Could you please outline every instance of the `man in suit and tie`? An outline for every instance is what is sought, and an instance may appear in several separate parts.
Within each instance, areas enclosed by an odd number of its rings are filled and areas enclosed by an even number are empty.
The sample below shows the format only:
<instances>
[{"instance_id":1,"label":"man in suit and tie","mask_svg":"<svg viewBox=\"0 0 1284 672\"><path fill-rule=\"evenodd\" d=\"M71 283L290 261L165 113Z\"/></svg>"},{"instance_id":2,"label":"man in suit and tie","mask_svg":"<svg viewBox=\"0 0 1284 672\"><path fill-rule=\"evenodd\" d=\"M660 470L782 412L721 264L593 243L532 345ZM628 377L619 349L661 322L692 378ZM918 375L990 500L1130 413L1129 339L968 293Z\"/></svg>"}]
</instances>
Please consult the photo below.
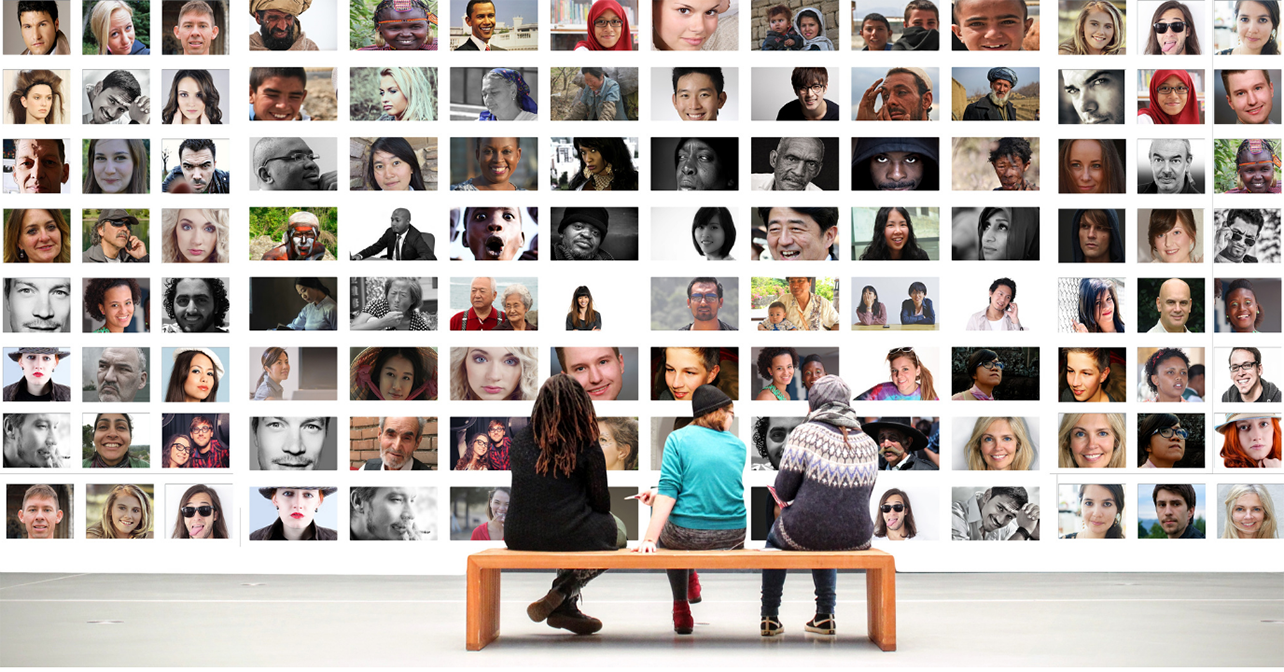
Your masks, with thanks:
<instances>
[{"instance_id":1,"label":"man in suit and tie","mask_svg":"<svg viewBox=\"0 0 1284 672\"><path fill-rule=\"evenodd\" d=\"M363 466L362 470L431 470L429 465L414 458L413 453L419 447L424 429L425 420L417 417L380 417L379 428L380 457L368 460Z\"/></svg>"},{"instance_id":2,"label":"man in suit and tie","mask_svg":"<svg viewBox=\"0 0 1284 672\"><path fill-rule=\"evenodd\" d=\"M464 21L471 30L471 36L453 50L474 51L503 51L499 46L491 47L489 43L493 35L496 22L496 14L494 2L490 0L468 0Z\"/></svg>"},{"instance_id":3,"label":"man in suit and tie","mask_svg":"<svg viewBox=\"0 0 1284 672\"><path fill-rule=\"evenodd\" d=\"M431 248L417 229L410 224L411 215L408 209L398 208L392 213L390 226L378 241L365 249L351 256L352 261L370 258L382 251L386 253L386 258L390 260L412 260L435 261L436 258Z\"/></svg>"}]
</instances>

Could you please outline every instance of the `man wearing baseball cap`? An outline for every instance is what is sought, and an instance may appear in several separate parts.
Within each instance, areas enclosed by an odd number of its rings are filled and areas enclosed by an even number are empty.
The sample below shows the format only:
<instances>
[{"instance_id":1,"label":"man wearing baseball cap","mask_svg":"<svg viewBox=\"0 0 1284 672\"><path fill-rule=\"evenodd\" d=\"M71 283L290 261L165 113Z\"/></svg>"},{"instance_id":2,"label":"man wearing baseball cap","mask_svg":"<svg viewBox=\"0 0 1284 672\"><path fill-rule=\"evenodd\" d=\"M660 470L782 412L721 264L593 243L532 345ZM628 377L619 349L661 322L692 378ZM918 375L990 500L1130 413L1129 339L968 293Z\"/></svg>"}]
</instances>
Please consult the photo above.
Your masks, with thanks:
<instances>
[{"instance_id":1,"label":"man wearing baseball cap","mask_svg":"<svg viewBox=\"0 0 1284 672\"><path fill-rule=\"evenodd\" d=\"M145 263L150 261L145 242L134 234L134 227L139 225L138 219L123 209L102 209L91 232L91 247L81 255L84 263Z\"/></svg>"}]
</instances>

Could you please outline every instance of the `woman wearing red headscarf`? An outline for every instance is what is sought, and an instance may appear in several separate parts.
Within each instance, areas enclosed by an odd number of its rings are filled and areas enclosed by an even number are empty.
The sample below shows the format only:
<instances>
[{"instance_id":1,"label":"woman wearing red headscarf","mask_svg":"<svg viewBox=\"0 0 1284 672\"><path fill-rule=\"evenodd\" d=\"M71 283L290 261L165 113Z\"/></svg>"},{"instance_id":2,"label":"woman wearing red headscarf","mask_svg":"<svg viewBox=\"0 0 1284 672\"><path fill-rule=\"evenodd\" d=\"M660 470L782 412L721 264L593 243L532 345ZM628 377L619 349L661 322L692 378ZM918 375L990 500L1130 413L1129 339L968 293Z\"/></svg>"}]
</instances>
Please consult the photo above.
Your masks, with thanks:
<instances>
[{"instance_id":1,"label":"woman wearing red headscarf","mask_svg":"<svg viewBox=\"0 0 1284 672\"><path fill-rule=\"evenodd\" d=\"M577 42L574 51L605 50L633 51L633 47L627 14L616 0L596 0L592 5L587 20L588 28L587 39Z\"/></svg>"},{"instance_id":2,"label":"woman wearing red headscarf","mask_svg":"<svg viewBox=\"0 0 1284 672\"><path fill-rule=\"evenodd\" d=\"M1184 70L1157 70L1149 82L1149 106L1138 110L1137 124L1201 124L1196 88L1188 72Z\"/></svg>"}]
</instances>

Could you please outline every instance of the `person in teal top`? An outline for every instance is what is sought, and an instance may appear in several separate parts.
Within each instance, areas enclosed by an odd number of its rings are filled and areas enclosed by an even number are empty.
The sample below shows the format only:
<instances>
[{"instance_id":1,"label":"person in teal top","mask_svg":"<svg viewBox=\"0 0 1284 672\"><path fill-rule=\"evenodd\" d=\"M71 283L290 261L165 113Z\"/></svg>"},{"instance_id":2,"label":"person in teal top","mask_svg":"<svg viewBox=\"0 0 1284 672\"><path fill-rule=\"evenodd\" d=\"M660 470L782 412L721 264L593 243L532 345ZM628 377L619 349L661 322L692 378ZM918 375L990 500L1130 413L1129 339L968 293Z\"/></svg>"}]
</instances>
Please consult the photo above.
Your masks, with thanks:
<instances>
[{"instance_id":1,"label":"person in teal top","mask_svg":"<svg viewBox=\"0 0 1284 672\"><path fill-rule=\"evenodd\" d=\"M742 548L745 537L746 514L742 476L747 456L747 446L729 431L735 419L732 399L713 385L702 385L692 395L693 420L691 424L670 434L665 442L659 487L640 494L639 499L653 509L647 532L636 552L651 553L660 548L680 550L721 550ZM690 569L666 570L674 600L674 629L679 634L692 634L694 622L690 609L690 601L699 601L699 583Z\"/></svg>"}]
</instances>

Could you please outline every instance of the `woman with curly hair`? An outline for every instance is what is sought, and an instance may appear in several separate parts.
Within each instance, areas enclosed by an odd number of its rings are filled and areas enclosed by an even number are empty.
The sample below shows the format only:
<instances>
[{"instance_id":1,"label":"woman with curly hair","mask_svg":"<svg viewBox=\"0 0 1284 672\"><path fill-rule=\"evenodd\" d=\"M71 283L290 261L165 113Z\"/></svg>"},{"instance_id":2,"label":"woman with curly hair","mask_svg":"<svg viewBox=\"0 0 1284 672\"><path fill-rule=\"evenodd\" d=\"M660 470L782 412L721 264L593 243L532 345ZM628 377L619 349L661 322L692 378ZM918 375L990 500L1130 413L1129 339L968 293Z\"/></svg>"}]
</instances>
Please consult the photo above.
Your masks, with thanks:
<instances>
[{"instance_id":1,"label":"woman with curly hair","mask_svg":"<svg viewBox=\"0 0 1284 672\"><path fill-rule=\"evenodd\" d=\"M147 141L140 139L110 139L87 139L85 175L82 187L85 194L149 194L149 163Z\"/></svg>"},{"instance_id":2,"label":"woman with curly hair","mask_svg":"<svg viewBox=\"0 0 1284 672\"><path fill-rule=\"evenodd\" d=\"M622 138L593 138L575 137L572 144L579 159L579 169L571 179L569 189L577 191L593 190L600 191L636 191L638 187L638 173L632 162L631 152Z\"/></svg>"},{"instance_id":3,"label":"woman with curly hair","mask_svg":"<svg viewBox=\"0 0 1284 672\"><path fill-rule=\"evenodd\" d=\"M532 400L537 392L538 369L538 349L534 347L456 347L451 349L451 400Z\"/></svg>"},{"instance_id":4,"label":"woman with curly hair","mask_svg":"<svg viewBox=\"0 0 1284 672\"><path fill-rule=\"evenodd\" d=\"M885 207L879 209L875 218L874 227L871 241L860 256L860 260L929 260L929 254L919 246L914 230L911 217L907 209L900 207Z\"/></svg>"},{"instance_id":5,"label":"woman with curly hair","mask_svg":"<svg viewBox=\"0 0 1284 672\"><path fill-rule=\"evenodd\" d=\"M489 71L483 76L481 91L482 98L485 109L480 113L478 121L532 121L538 118L538 105L530 94L530 88L519 71L506 68L497 68Z\"/></svg>"},{"instance_id":6,"label":"woman with curly hair","mask_svg":"<svg viewBox=\"0 0 1284 672\"><path fill-rule=\"evenodd\" d=\"M1177 348L1160 348L1153 353L1144 364L1144 375L1146 384L1155 397L1142 399L1144 401L1170 403L1193 402L1203 401L1200 397L1192 395L1189 399L1184 396L1188 386L1190 361L1185 352Z\"/></svg>"},{"instance_id":7,"label":"woman with curly hair","mask_svg":"<svg viewBox=\"0 0 1284 672\"><path fill-rule=\"evenodd\" d=\"M426 191L427 189L415 150L405 138L397 137L383 137L377 139L370 147L366 156L363 188L380 191Z\"/></svg>"},{"instance_id":8,"label":"woman with curly hair","mask_svg":"<svg viewBox=\"0 0 1284 672\"><path fill-rule=\"evenodd\" d=\"M229 538L223 510L218 494L214 489L206 485L198 484L190 487L183 493L179 500L178 514L175 518L175 527L171 537L175 539L225 539Z\"/></svg>"},{"instance_id":9,"label":"woman with curly hair","mask_svg":"<svg viewBox=\"0 0 1284 672\"><path fill-rule=\"evenodd\" d=\"M790 400L791 397L787 389L794 377L796 368L799 363L799 356L797 350L791 347L768 347L761 350L756 362L758 376L770 382L756 395L755 400Z\"/></svg>"},{"instance_id":10,"label":"woman with curly hair","mask_svg":"<svg viewBox=\"0 0 1284 672\"><path fill-rule=\"evenodd\" d=\"M1118 413L1105 414L1097 413L1086 414L1068 413L1062 416L1058 434L1059 468L1124 468L1126 459L1126 427L1124 414Z\"/></svg>"},{"instance_id":11,"label":"woman with curly hair","mask_svg":"<svg viewBox=\"0 0 1284 672\"><path fill-rule=\"evenodd\" d=\"M1084 4L1079 13L1071 40L1060 44L1059 53L1063 55L1115 55L1124 53L1124 23L1119 9L1113 4L1105 0L1098 0Z\"/></svg>"},{"instance_id":12,"label":"woman with curly hair","mask_svg":"<svg viewBox=\"0 0 1284 672\"><path fill-rule=\"evenodd\" d=\"M1151 27L1148 43L1145 51L1145 55L1200 55L1201 51L1197 34L1197 27L1188 6L1177 0L1167 0L1159 5L1152 14Z\"/></svg>"},{"instance_id":13,"label":"woman with curly hair","mask_svg":"<svg viewBox=\"0 0 1284 672\"><path fill-rule=\"evenodd\" d=\"M899 400L937 400L932 374L910 346L890 350L886 357L890 371L890 381L878 384L855 397L854 401Z\"/></svg>"},{"instance_id":14,"label":"woman with curly hair","mask_svg":"<svg viewBox=\"0 0 1284 672\"><path fill-rule=\"evenodd\" d=\"M1241 278L1231 282L1223 294L1223 303L1225 317L1233 333L1257 333L1264 319L1264 307L1257 300L1253 285L1250 280Z\"/></svg>"},{"instance_id":15,"label":"woman with curly hair","mask_svg":"<svg viewBox=\"0 0 1284 672\"><path fill-rule=\"evenodd\" d=\"M1074 331L1080 333L1124 333L1125 326L1120 316L1120 307L1114 283L1102 278L1083 278L1079 283L1077 319L1072 325Z\"/></svg>"},{"instance_id":16,"label":"woman with curly hair","mask_svg":"<svg viewBox=\"0 0 1284 672\"><path fill-rule=\"evenodd\" d=\"M391 67L380 70L379 90L382 113L376 120L383 121L435 121L436 96L434 88L428 77L427 68L407 67Z\"/></svg>"},{"instance_id":17,"label":"woman with curly hair","mask_svg":"<svg viewBox=\"0 0 1284 672\"><path fill-rule=\"evenodd\" d=\"M1281 423L1279 417L1255 413L1232 414L1225 422L1217 426L1217 431L1223 435L1223 445L1220 452L1225 468L1278 468L1282 467L1281 454Z\"/></svg>"},{"instance_id":18,"label":"woman with curly hair","mask_svg":"<svg viewBox=\"0 0 1284 672\"><path fill-rule=\"evenodd\" d=\"M437 394L436 352L429 348L395 347L370 347L360 352L350 366L350 399L355 400L436 400Z\"/></svg>"},{"instance_id":19,"label":"woman with curly hair","mask_svg":"<svg viewBox=\"0 0 1284 672\"><path fill-rule=\"evenodd\" d=\"M13 90L9 98L9 106L13 124L60 124L67 123L67 115L62 91L63 79L52 70L21 70L16 73Z\"/></svg>"},{"instance_id":20,"label":"woman with curly hair","mask_svg":"<svg viewBox=\"0 0 1284 672\"><path fill-rule=\"evenodd\" d=\"M166 263L227 263L230 258L230 218L226 209L167 209L162 210L162 261Z\"/></svg>"},{"instance_id":21,"label":"woman with curly hair","mask_svg":"<svg viewBox=\"0 0 1284 672\"><path fill-rule=\"evenodd\" d=\"M1036 449L1023 418L1008 416L1006 417L981 417L976 420L973 431L964 448L969 470L1005 470L1020 471L1029 470L1034 461Z\"/></svg>"},{"instance_id":22,"label":"woman with curly hair","mask_svg":"<svg viewBox=\"0 0 1284 672\"><path fill-rule=\"evenodd\" d=\"M219 107L220 97L212 77L208 70L179 70L174 74L168 99L162 111L162 124L221 124L222 113Z\"/></svg>"},{"instance_id":23,"label":"woman with curly hair","mask_svg":"<svg viewBox=\"0 0 1284 672\"><path fill-rule=\"evenodd\" d=\"M137 280L130 278L94 278L86 281L83 300L84 310L91 319L104 322L103 326L94 330L93 333L124 333L133 321L136 307L141 303L142 297L141 288Z\"/></svg>"},{"instance_id":24,"label":"woman with curly hair","mask_svg":"<svg viewBox=\"0 0 1284 672\"><path fill-rule=\"evenodd\" d=\"M1083 484L1078 487L1079 501L1079 531L1063 535L1061 539L1120 539L1125 538L1122 524L1125 505L1125 493L1122 485L1114 484Z\"/></svg>"},{"instance_id":25,"label":"woman with curly hair","mask_svg":"<svg viewBox=\"0 0 1284 672\"><path fill-rule=\"evenodd\" d=\"M70 259L71 236L69 222L60 209L14 209L9 212L9 216L5 224L3 262L8 263L68 263Z\"/></svg>"},{"instance_id":26,"label":"woman with curly hair","mask_svg":"<svg viewBox=\"0 0 1284 672\"><path fill-rule=\"evenodd\" d=\"M214 351L206 348L179 347L172 352L173 363L165 395L164 402L203 403L212 403L217 401L219 383L224 374L224 369L220 358Z\"/></svg>"},{"instance_id":27,"label":"woman with curly hair","mask_svg":"<svg viewBox=\"0 0 1284 672\"><path fill-rule=\"evenodd\" d=\"M86 539L153 539L152 524L152 500L139 486L130 484L113 486L103 506L100 520L87 528Z\"/></svg>"}]
</instances>

